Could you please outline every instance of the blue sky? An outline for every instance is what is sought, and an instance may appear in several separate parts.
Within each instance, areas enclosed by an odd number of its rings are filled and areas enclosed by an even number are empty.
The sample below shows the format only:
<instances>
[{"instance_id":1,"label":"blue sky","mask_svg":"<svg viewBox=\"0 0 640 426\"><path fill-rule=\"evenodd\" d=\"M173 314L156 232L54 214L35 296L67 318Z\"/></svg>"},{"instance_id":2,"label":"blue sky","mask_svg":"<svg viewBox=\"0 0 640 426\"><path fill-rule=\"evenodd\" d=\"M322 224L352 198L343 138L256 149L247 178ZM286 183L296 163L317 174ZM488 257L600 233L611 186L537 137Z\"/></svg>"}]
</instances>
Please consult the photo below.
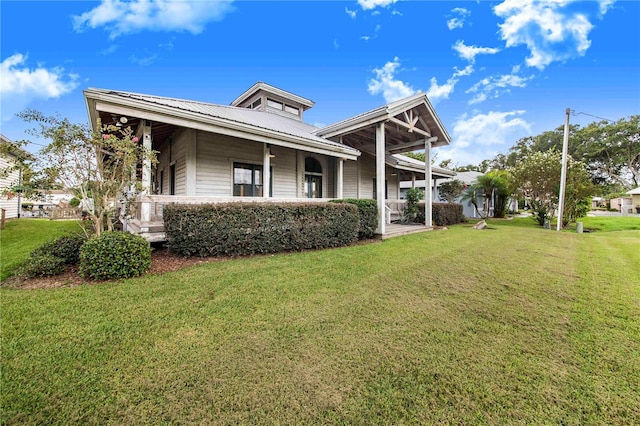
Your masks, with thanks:
<instances>
[{"instance_id":1,"label":"blue sky","mask_svg":"<svg viewBox=\"0 0 640 426\"><path fill-rule=\"evenodd\" d=\"M461 165L476 164L508 149L517 139L563 125L565 108L613 120L640 113L640 1L589 1L558 0L539 2L528 0L482 1L405 1L383 0L335 1L212 1L121 0L47 2L1 1L0 6L1 29L0 56L1 133L15 141L29 137L24 132L29 126L14 115L27 107L49 114L59 113L75 122L88 122L82 91L90 86L227 104L257 81L263 81L317 102L305 115L305 121L318 125L330 124L419 91L426 92L452 138L451 146L435 150L438 162L448 158ZM586 114L573 115L570 122L584 125L596 119Z\"/></svg>"}]
</instances>

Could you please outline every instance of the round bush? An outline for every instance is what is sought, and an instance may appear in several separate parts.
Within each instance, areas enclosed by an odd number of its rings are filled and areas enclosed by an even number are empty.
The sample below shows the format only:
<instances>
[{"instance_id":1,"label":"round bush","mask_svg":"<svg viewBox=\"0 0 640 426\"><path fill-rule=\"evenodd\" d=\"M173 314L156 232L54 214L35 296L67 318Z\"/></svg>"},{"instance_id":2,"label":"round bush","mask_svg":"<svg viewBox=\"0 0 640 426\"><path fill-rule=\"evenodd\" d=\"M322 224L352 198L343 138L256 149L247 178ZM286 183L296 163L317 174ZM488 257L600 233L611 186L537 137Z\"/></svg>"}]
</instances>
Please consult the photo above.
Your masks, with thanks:
<instances>
[{"instance_id":1,"label":"round bush","mask_svg":"<svg viewBox=\"0 0 640 426\"><path fill-rule=\"evenodd\" d=\"M82 247L80 253L80 265L79 272L81 276L98 280L126 278L141 275L149 269L151 264L151 248L148 242L142 237L125 232L104 232L98 237L88 240Z\"/></svg>"},{"instance_id":2,"label":"round bush","mask_svg":"<svg viewBox=\"0 0 640 426\"><path fill-rule=\"evenodd\" d=\"M74 197L69 201L69 205L74 208L78 207L80 204L80 200L78 198Z\"/></svg>"},{"instance_id":3,"label":"round bush","mask_svg":"<svg viewBox=\"0 0 640 426\"><path fill-rule=\"evenodd\" d=\"M79 263L80 257L80 250L82 246L87 240L84 235L77 234L73 235L62 236L47 242L41 246L32 251L31 256L50 255L62 259L67 265L74 265Z\"/></svg>"},{"instance_id":4,"label":"round bush","mask_svg":"<svg viewBox=\"0 0 640 426\"><path fill-rule=\"evenodd\" d=\"M65 260L49 254L38 254L36 255L32 255L17 269L16 274L19 277L24 279L38 277L57 275L63 272L65 268Z\"/></svg>"}]
</instances>

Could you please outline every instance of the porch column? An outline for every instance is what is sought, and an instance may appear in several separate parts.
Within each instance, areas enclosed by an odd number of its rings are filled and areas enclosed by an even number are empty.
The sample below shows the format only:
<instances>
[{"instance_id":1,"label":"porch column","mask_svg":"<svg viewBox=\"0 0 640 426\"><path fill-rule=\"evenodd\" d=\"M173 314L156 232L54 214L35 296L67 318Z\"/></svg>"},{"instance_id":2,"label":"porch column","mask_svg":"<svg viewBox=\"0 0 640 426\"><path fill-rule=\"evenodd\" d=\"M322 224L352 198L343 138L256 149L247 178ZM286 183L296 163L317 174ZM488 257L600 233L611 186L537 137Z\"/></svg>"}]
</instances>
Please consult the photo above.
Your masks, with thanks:
<instances>
[{"instance_id":1,"label":"porch column","mask_svg":"<svg viewBox=\"0 0 640 426\"><path fill-rule=\"evenodd\" d=\"M377 233L381 234L385 234L385 123L383 122L376 127L376 195L378 211L378 226Z\"/></svg>"},{"instance_id":2,"label":"porch column","mask_svg":"<svg viewBox=\"0 0 640 426\"><path fill-rule=\"evenodd\" d=\"M271 153L269 144L265 143L263 153L264 153L263 158L263 198L270 198L270 159Z\"/></svg>"},{"instance_id":3,"label":"porch column","mask_svg":"<svg viewBox=\"0 0 640 426\"><path fill-rule=\"evenodd\" d=\"M415 188L416 180L415 172L414 174L413 172L411 176L412 178L411 182L412 182L411 188Z\"/></svg>"},{"instance_id":4,"label":"porch column","mask_svg":"<svg viewBox=\"0 0 640 426\"><path fill-rule=\"evenodd\" d=\"M343 198L343 185L344 179L343 181L344 173L344 159L340 158L337 162L337 179L336 198L341 199Z\"/></svg>"},{"instance_id":5,"label":"porch column","mask_svg":"<svg viewBox=\"0 0 640 426\"><path fill-rule=\"evenodd\" d=\"M145 154L145 158L143 159L142 170L142 195L147 197L150 193L151 181L151 162L149 156L152 148L151 129L151 121L147 120L143 120L142 133L142 141ZM146 202L141 203L141 214L140 218L142 222L149 222L151 219L150 203Z\"/></svg>"},{"instance_id":6,"label":"porch column","mask_svg":"<svg viewBox=\"0 0 640 426\"><path fill-rule=\"evenodd\" d=\"M431 143L430 139L426 139L425 144L425 210L425 225L431 228L432 224L432 190L431 185L432 169L430 156L431 154Z\"/></svg>"}]
</instances>

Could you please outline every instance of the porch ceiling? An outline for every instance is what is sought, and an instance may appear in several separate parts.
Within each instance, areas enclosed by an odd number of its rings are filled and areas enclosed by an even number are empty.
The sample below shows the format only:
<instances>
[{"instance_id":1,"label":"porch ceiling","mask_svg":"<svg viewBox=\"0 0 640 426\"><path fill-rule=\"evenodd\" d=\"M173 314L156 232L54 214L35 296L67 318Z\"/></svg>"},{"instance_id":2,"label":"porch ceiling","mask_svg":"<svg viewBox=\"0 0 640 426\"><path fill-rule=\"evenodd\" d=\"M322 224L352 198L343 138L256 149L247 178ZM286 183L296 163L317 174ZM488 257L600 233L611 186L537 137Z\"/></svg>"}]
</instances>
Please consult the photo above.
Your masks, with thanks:
<instances>
[{"instance_id":1,"label":"porch ceiling","mask_svg":"<svg viewBox=\"0 0 640 426\"><path fill-rule=\"evenodd\" d=\"M450 142L449 136L432 109L425 95L411 97L404 101L399 101L349 120L319 130L319 134L336 139L341 138L343 143L360 150L370 152L375 149L376 139L376 128L380 123L384 123L385 133L385 153L390 154L397 154L414 151L425 147L427 141L434 147L446 145Z\"/></svg>"},{"instance_id":2,"label":"porch ceiling","mask_svg":"<svg viewBox=\"0 0 640 426\"><path fill-rule=\"evenodd\" d=\"M175 125L154 121L151 127L152 149L159 150L159 147L180 127ZM103 111L99 111L99 117L103 125L118 125L121 115ZM123 126L131 127L134 135L138 133L139 127L143 120L135 117L127 116L127 123Z\"/></svg>"}]
</instances>

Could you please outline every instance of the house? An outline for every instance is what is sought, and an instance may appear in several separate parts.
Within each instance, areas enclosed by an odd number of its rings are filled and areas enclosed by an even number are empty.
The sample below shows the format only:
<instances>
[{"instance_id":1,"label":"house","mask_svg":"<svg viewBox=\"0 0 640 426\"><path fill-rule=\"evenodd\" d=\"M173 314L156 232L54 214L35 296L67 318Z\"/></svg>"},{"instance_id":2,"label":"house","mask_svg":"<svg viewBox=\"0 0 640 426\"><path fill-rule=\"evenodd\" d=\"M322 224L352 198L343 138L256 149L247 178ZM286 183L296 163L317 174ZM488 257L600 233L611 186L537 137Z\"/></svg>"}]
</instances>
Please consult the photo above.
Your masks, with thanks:
<instances>
[{"instance_id":1,"label":"house","mask_svg":"<svg viewBox=\"0 0 640 426\"><path fill-rule=\"evenodd\" d=\"M638 187L627 192L627 194L631 195L631 203L633 210L634 213L636 213L640 214L640 187Z\"/></svg>"},{"instance_id":2,"label":"house","mask_svg":"<svg viewBox=\"0 0 640 426\"><path fill-rule=\"evenodd\" d=\"M618 196L620 197L614 197L609 200L610 204L610 208L617 211L621 213L633 213L633 204L632 197Z\"/></svg>"},{"instance_id":3,"label":"house","mask_svg":"<svg viewBox=\"0 0 640 426\"><path fill-rule=\"evenodd\" d=\"M435 179L449 177L451 173L433 169L430 162L414 162L396 154L424 148L429 155L432 148L450 144L450 137L425 94L416 94L322 128L308 124L303 119L306 111L314 106L313 101L259 81L228 105L224 105L119 91L91 88L84 91L89 118L95 130L96 123L130 126L145 146L158 152L158 163L153 169L150 163L142 165L139 176L144 190L138 198L134 218L126 223L127 229L151 240L162 240L162 206L171 203L304 201L311 202L340 198L378 199L378 233L383 234L388 223L387 201L400 199L400 182L412 177L420 179L432 175ZM426 224L431 224L431 196L425 202Z\"/></svg>"},{"instance_id":4,"label":"house","mask_svg":"<svg viewBox=\"0 0 640 426\"><path fill-rule=\"evenodd\" d=\"M441 179L432 179L431 185L431 189L433 200L437 202L446 202L440 199L439 195L438 186L445 181L459 180L467 187L477 183L477 178L483 175L483 173L472 171L466 171L464 172L450 172L455 175ZM456 203L463 204L463 213L466 218L474 218L478 217L478 213L470 200L463 200L463 196L456 198ZM424 191L425 185L425 180L418 180L414 181L404 181L400 183L401 193L401 197L404 198L404 195L409 188L418 187ZM478 207L482 209L483 203L483 196L479 194Z\"/></svg>"},{"instance_id":5,"label":"house","mask_svg":"<svg viewBox=\"0 0 640 426\"><path fill-rule=\"evenodd\" d=\"M21 171L15 165L19 155L23 151L11 145L11 141L5 136L0 134L0 144L2 144L0 151L0 208L4 210L5 218L16 218L20 217L21 211L21 197L19 192L11 192L10 188L19 186L21 181Z\"/></svg>"}]
</instances>

